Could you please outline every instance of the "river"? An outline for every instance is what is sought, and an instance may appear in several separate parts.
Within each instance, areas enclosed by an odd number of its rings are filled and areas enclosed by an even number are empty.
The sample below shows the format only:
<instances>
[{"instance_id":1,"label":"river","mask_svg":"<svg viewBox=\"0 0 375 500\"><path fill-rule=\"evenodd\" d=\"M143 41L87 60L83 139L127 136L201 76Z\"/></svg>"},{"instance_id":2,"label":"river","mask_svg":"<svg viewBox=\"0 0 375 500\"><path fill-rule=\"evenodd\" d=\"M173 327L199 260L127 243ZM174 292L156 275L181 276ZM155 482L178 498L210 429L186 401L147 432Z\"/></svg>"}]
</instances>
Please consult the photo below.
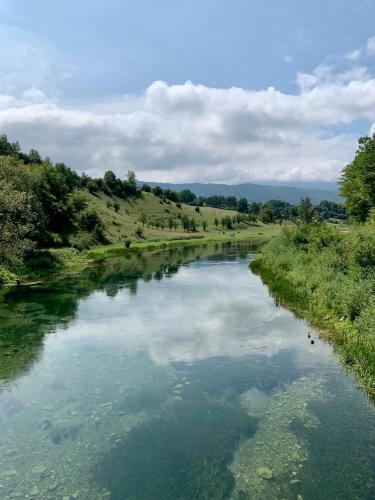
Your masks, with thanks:
<instances>
[{"instance_id":1,"label":"river","mask_svg":"<svg viewBox=\"0 0 375 500\"><path fill-rule=\"evenodd\" d=\"M254 250L248 243L184 247L113 259L76 275L7 291L0 302L0 498L153 500L248 499L375 499L375 407L350 374L346 372L330 348L306 323L275 302L262 282L248 268Z\"/></svg>"}]
</instances>

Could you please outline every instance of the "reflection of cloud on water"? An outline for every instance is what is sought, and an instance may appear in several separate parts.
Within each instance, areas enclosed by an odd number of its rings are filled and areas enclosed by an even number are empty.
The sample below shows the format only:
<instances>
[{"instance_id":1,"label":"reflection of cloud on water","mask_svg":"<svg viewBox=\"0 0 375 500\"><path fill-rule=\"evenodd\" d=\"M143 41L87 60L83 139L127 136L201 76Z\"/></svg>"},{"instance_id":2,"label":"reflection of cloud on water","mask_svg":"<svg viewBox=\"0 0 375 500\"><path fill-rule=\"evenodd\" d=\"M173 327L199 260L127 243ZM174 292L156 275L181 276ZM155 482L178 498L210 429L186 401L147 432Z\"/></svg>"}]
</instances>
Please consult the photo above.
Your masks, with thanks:
<instances>
[{"instance_id":1,"label":"reflection of cloud on water","mask_svg":"<svg viewBox=\"0 0 375 500\"><path fill-rule=\"evenodd\" d=\"M171 279L156 282L140 283L138 295L130 295L126 289L110 300L102 293L96 293L80 303L78 320L68 330L77 340L89 336L91 343L93 335L100 341L129 349L146 349L156 364L164 364L171 362L190 362L215 356L274 355L283 349L301 344L301 329L306 330L305 325L285 309L276 307L258 278L250 273L246 265L237 261L233 266L203 262L184 267Z\"/></svg>"}]
</instances>

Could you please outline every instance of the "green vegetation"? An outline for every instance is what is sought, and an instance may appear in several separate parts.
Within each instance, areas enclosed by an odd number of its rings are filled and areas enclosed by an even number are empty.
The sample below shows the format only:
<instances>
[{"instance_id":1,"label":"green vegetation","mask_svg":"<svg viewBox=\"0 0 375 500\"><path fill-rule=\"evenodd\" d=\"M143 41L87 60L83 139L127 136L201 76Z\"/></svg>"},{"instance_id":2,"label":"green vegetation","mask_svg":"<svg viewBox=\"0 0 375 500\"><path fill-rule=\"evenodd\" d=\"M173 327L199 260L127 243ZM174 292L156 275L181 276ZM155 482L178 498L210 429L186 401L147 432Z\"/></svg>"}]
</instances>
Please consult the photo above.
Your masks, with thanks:
<instances>
[{"instance_id":1,"label":"green vegetation","mask_svg":"<svg viewBox=\"0 0 375 500\"><path fill-rule=\"evenodd\" d=\"M257 236L262 238L275 232L274 226L255 225L257 219L245 211L245 201L241 200L241 213L233 210L186 204L195 200L195 195L190 192L177 193L169 189L154 188L144 185L139 189L134 172L129 171L126 180L120 179L109 169L102 178L95 179L84 174L80 175L62 163L53 164L48 158L42 159L36 149L27 154L22 152L18 143L10 143L4 134L0 139L0 284L15 283L17 275L26 278L48 275L52 272L79 269L88 262L88 249L100 248L95 254L101 256L125 251L140 251L149 248L147 242L162 242L172 240L184 240L192 238L223 240L253 237ZM102 245L109 245L105 250L101 250ZM161 243L150 245L157 248Z\"/></svg>"},{"instance_id":2,"label":"green vegetation","mask_svg":"<svg viewBox=\"0 0 375 500\"><path fill-rule=\"evenodd\" d=\"M375 185L372 180L375 176L375 135L371 138L361 138L355 158L344 170L341 178L342 192L347 198L347 205L351 220L358 222L347 230L341 232L335 227L318 220L316 212L308 200L302 200L299 209L299 224L294 228L284 228L279 236L264 247L260 255L252 264L252 269L260 274L280 302L286 303L298 313L306 317L313 323L323 328L323 332L336 347L347 365L351 366L364 382L369 391L375 391L375 237L374 224L375 202Z\"/></svg>"},{"instance_id":3,"label":"green vegetation","mask_svg":"<svg viewBox=\"0 0 375 500\"><path fill-rule=\"evenodd\" d=\"M288 220L295 221L298 216L297 208L285 202L274 200L264 203L250 203L244 198L218 196L198 197L188 189L178 192L156 186L152 188L145 184L139 187L134 172L129 171L126 180L118 178L113 171L107 170L102 178L92 178L85 174L80 175L62 163L53 164L48 158L43 159L35 148L28 153L22 152L18 143L10 143L6 136L2 134L0 141L0 284L15 283L17 277L34 277L60 270L72 269L88 260L85 252L98 246L111 245L131 250L135 244L195 238L224 239L260 237L264 239L277 231L273 225ZM346 217L342 207L332 202L326 202L325 210L319 212L322 218L335 216Z\"/></svg>"}]
</instances>

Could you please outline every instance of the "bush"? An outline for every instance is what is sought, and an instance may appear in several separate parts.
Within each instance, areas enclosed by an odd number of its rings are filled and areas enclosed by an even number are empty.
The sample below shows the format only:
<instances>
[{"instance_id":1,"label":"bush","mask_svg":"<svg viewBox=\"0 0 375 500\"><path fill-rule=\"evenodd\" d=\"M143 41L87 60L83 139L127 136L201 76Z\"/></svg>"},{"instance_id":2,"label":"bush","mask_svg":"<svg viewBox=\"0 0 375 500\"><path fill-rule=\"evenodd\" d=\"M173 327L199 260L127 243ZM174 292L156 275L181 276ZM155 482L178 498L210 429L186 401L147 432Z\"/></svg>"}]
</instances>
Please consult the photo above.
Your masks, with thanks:
<instances>
[{"instance_id":1,"label":"bush","mask_svg":"<svg viewBox=\"0 0 375 500\"><path fill-rule=\"evenodd\" d=\"M99 190L99 186L98 186L97 182L96 182L92 179L90 179L87 183L86 188L87 186L88 191L93 194L97 192Z\"/></svg>"},{"instance_id":2,"label":"bush","mask_svg":"<svg viewBox=\"0 0 375 500\"><path fill-rule=\"evenodd\" d=\"M71 236L69 241L71 246L76 249L80 251L88 249L95 244L95 240L93 236L93 235L87 232L81 231Z\"/></svg>"},{"instance_id":3,"label":"bush","mask_svg":"<svg viewBox=\"0 0 375 500\"><path fill-rule=\"evenodd\" d=\"M92 233L96 240L101 240L103 237L103 224L98 214L93 208L88 208L80 212L78 219L78 225L82 232Z\"/></svg>"},{"instance_id":4,"label":"bush","mask_svg":"<svg viewBox=\"0 0 375 500\"><path fill-rule=\"evenodd\" d=\"M128 248L126 249L130 248L131 242L129 239L125 239L124 244L125 248Z\"/></svg>"},{"instance_id":5,"label":"bush","mask_svg":"<svg viewBox=\"0 0 375 500\"><path fill-rule=\"evenodd\" d=\"M15 274L11 272L7 269L3 267L0 267L0 286L1 286L9 284L13 284L16 282L16 278L17 279Z\"/></svg>"},{"instance_id":6,"label":"bush","mask_svg":"<svg viewBox=\"0 0 375 500\"><path fill-rule=\"evenodd\" d=\"M354 253L354 262L360 267L363 274L367 275L375 272L375 238L373 234L365 234L361 233L356 243L356 247Z\"/></svg>"},{"instance_id":7,"label":"bush","mask_svg":"<svg viewBox=\"0 0 375 500\"><path fill-rule=\"evenodd\" d=\"M135 236L139 238L143 238L144 236L144 232L142 228L141 227L137 227L137 229L135 231Z\"/></svg>"},{"instance_id":8,"label":"bush","mask_svg":"<svg viewBox=\"0 0 375 500\"><path fill-rule=\"evenodd\" d=\"M369 337L372 341L375 340L375 303L373 300L370 305L363 309L361 313L355 322L355 326L358 332L361 337Z\"/></svg>"}]
</instances>

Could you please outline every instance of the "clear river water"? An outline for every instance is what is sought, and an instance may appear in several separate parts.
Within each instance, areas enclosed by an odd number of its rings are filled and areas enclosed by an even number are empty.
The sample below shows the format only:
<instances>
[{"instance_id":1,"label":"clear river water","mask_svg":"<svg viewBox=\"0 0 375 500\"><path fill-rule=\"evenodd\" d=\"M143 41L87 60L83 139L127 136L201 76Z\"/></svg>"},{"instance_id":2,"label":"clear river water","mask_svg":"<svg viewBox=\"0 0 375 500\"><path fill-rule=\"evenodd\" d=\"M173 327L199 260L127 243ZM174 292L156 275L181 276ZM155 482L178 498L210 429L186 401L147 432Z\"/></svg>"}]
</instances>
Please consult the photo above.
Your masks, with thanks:
<instances>
[{"instance_id":1,"label":"clear river water","mask_svg":"<svg viewBox=\"0 0 375 500\"><path fill-rule=\"evenodd\" d=\"M277 305L262 282L248 268L254 250L248 243L193 246L112 259L80 274L7 291L0 300L0 498L67 499L189 500L212 499L273 499L318 500L375 499L375 412L373 403L337 359L329 345L290 311Z\"/></svg>"}]
</instances>

